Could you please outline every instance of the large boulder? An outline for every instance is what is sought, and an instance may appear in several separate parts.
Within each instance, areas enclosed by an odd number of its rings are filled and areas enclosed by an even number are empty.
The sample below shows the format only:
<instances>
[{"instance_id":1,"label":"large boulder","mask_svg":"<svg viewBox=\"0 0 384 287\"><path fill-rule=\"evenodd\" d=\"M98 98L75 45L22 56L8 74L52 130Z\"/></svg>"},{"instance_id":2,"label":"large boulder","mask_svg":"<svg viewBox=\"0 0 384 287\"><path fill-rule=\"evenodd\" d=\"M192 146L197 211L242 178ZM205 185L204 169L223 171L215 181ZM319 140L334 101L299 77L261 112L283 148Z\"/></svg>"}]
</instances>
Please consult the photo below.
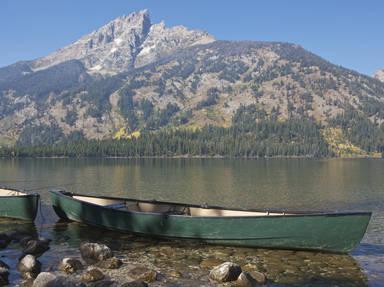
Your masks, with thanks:
<instances>
[{"instance_id":1,"label":"large boulder","mask_svg":"<svg viewBox=\"0 0 384 287\"><path fill-rule=\"evenodd\" d=\"M220 282L228 282L237 280L242 271L240 266L234 263L230 262L226 262L212 269L209 275L209 278L215 281Z\"/></svg>"},{"instance_id":2,"label":"large boulder","mask_svg":"<svg viewBox=\"0 0 384 287\"><path fill-rule=\"evenodd\" d=\"M80 246L80 252L83 259L89 264L93 264L100 261L113 257L113 253L111 249L107 246L103 244L95 243L82 243Z\"/></svg>"},{"instance_id":3,"label":"large boulder","mask_svg":"<svg viewBox=\"0 0 384 287\"><path fill-rule=\"evenodd\" d=\"M21 273L23 278L27 279L34 278L40 273L41 269L41 263L32 255L28 254L21 258L17 266L17 268Z\"/></svg>"},{"instance_id":4,"label":"large boulder","mask_svg":"<svg viewBox=\"0 0 384 287\"><path fill-rule=\"evenodd\" d=\"M59 270L64 272L70 274L77 272L79 270L83 269L83 265L80 260L73 258L64 258L59 265Z\"/></svg>"}]
</instances>

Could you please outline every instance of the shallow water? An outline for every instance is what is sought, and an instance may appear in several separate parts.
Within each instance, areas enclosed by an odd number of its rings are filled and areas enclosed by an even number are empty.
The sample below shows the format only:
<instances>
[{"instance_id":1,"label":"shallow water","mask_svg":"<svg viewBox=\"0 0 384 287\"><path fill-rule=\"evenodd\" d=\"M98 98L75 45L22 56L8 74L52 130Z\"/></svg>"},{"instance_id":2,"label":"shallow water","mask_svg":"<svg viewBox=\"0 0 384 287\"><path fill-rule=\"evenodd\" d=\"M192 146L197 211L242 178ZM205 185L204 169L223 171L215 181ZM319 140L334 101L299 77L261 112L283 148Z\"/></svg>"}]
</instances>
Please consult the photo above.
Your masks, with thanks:
<instances>
[{"instance_id":1,"label":"shallow water","mask_svg":"<svg viewBox=\"0 0 384 287\"><path fill-rule=\"evenodd\" d=\"M83 159L21 159L17 160L0 160L0 184L27 189L36 189L42 196L44 207L36 222L36 231L45 237L53 239L51 250L40 257L45 269L55 269L59 259L68 254L78 255L79 241L96 239L112 246L121 255L133 261L156 269L164 276L163 281L170 286L175 282L183 282L185 287L195 282L207 282L208 269L222 261L234 261L250 269L260 269L267 273L271 286L384 286L384 160L314 160L292 159L253 160L191 159L148 159L144 160L110 159L99 160ZM372 210L374 214L363 242L355 249L351 256L318 253L236 248L203 245L192 242L159 241L91 228L81 224L59 222L49 206L48 187L63 187L75 192L194 203L204 203L237 207L295 210ZM15 244L8 249L0 251L4 259L14 265L20 251ZM14 228L15 224L3 219L0 223L0 230ZM13 282L17 282L19 274L14 271L10 274Z\"/></svg>"}]
</instances>

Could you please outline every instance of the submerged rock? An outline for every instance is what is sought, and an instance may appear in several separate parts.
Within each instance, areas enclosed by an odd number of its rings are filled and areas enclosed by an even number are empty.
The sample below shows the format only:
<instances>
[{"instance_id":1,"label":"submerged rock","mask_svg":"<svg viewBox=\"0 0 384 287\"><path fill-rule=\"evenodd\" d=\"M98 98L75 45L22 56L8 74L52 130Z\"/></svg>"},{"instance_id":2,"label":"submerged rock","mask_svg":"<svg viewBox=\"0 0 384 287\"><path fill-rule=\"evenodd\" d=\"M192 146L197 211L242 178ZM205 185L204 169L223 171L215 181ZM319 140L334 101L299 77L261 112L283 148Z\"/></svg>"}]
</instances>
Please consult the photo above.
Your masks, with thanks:
<instances>
[{"instance_id":1,"label":"submerged rock","mask_svg":"<svg viewBox=\"0 0 384 287\"><path fill-rule=\"evenodd\" d=\"M9 265L4 262L5 261L0 260L0 268L10 269Z\"/></svg>"},{"instance_id":2,"label":"submerged rock","mask_svg":"<svg viewBox=\"0 0 384 287\"><path fill-rule=\"evenodd\" d=\"M0 249L6 248L10 242L11 240L11 239L8 235L4 233L0 233Z\"/></svg>"},{"instance_id":3,"label":"submerged rock","mask_svg":"<svg viewBox=\"0 0 384 287\"><path fill-rule=\"evenodd\" d=\"M14 230L12 231L7 233L7 235L10 239L11 241L20 242L20 240L27 237L32 238L31 234L27 232L24 230Z\"/></svg>"},{"instance_id":4,"label":"submerged rock","mask_svg":"<svg viewBox=\"0 0 384 287\"><path fill-rule=\"evenodd\" d=\"M130 270L128 275L136 280L141 280L149 283L157 280L157 275L158 275L156 271L149 269L143 266L138 266Z\"/></svg>"},{"instance_id":5,"label":"submerged rock","mask_svg":"<svg viewBox=\"0 0 384 287\"><path fill-rule=\"evenodd\" d=\"M92 282L87 284L87 287L117 287L121 285L119 285L115 282L111 280L101 280L103 281Z\"/></svg>"},{"instance_id":6,"label":"submerged rock","mask_svg":"<svg viewBox=\"0 0 384 287\"><path fill-rule=\"evenodd\" d=\"M83 269L83 265L80 260L73 258L64 258L61 262L59 266L59 270L64 272L70 274L77 272L79 270Z\"/></svg>"},{"instance_id":7,"label":"submerged rock","mask_svg":"<svg viewBox=\"0 0 384 287\"><path fill-rule=\"evenodd\" d=\"M50 240L46 239L38 240L32 240L34 239L27 241L24 246L23 251L24 254L30 254L39 256L41 255L48 250L49 250L49 246Z\"/></svg>"},{"instance_id":8,"label":"submerged rock","mask_svg":"<svg viewBox=\"0 0 384 287\"><path fill-rule=\"evenodd\" d=\"M83 282L88 283L98 281L104 279L104 274L97 268L92 267L87 270L87 271L82 274L81 279Z\"/></svg>"},{"instance_id":9,"label":"submerged rock","mask_svg":"<svg viewBox=\"0 0 384 287\"><path fill-rule=\"evenodd\" d=\"M252 287L259 286L259 284L248 272L244 271L242 272L241 272L237 279L235 283L236 286L241 287Z\"/></svg>"},{"instance_id":10,"label":"submerged rock","mask_svg":"<svg viewBox=\"0 0 384 287\"><path fill-rule=\"evenodd\" d=\"M33 278L35 278L41 270L41 263L32 255L28 254L21 258L17 266L17 269L22 273L22 277L26 279Z\"/></svg>"},{"instance_id":11,"label":"submerged rock","mask_svg":"<svg viewBox=\"0 0 384 287\"><path fill-rule=\"evenodd\" d=\"M5 286L9 284L9 279L8 281L9 274L9 272L8 268L0 267L0 286Z\"/></svg>"},{"instance_id":12,"label":"submerged rock","mask_svg":"<svg viewBox=\"0 0 384 287\"><path fill-rule=\"evenodd\" d=\"M121 285L121 287L148 287L148 284L143 281L131 281L133 282L128 282Z\"/></svg>"},{"instance_id":13,"label":"submerged rock","mask_svg":"<svg viewBox=\"0 0 384 287\"><path fill-rule=\"evenodd\" d=\"M116 269L120 268L123 263L122 260L119 259L115 257L112 257L105 260L101 261L96 264L97 267L107 269Z\"/></svg>"},{"instance_id":14,"label":"submerged rock","mask_svg":"<svg viewBox=\"0 0 384 287\"><path fill-rule=\"evenodd\" d=\"M209 278L215 281L220 282L225 282L234 281L238 278L242 271L240 266L234 263L230 262L226 262L212 269L209 275Z\"/></svg>"},{"instance_id":15,"label":"submerged rock","mask_svg":"<svg viewBox=\"0 0 384 287\"><path fill-rule=\"evenodd\" d=\"M80 246L80 252L82 257L87 263L91 264L113 257L113 253L111 249L107 246L103 244L95 243L82 243Z\"/></svg>"},{"instance_id":16,"label":"submerged rock","mask_svg":"<svg viewBox=\"0 0 384 287\"><path fill-rule=\"evenodd\" d=\"M62 276L58 276L52 273L46 272L41 272L36 278L33 282L32 287L81 287L85 286L83 283L77 282L70 278L69 278Z\"/></svg>"},{"instance_id":17,"label":"submerged rock","mask_svg":"<svg viewBox=\"0 0 384 287\"><path fill-rule=\"evenodd\" d=\"M39 274L33 282L33 283L32 287L46 287L55 286L52 284L54 284L57 278L57 276L51 273L47 272L43 272Z\"/></svg>"}]
</instances>

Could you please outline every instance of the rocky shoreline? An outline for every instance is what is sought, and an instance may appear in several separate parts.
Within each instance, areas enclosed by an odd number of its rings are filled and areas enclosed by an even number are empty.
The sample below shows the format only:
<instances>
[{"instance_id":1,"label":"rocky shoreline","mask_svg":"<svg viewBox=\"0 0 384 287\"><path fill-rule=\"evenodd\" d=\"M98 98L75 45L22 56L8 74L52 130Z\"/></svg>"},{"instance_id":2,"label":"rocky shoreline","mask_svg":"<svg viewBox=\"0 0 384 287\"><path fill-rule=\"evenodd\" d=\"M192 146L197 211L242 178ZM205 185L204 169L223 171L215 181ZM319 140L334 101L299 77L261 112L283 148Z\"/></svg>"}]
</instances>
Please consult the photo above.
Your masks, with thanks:
<instances>
[{"instance_id":1,"label":"rocky shoreline","mask_svg":"<svg viewBox=\"0 0 384 287\"><path fill-rule=\"evenodd\" d=\"M62 259L58 266L57 270L53 270L49 272L42 272L42 263L37 259L50 249L50 244L51 240L43 238L34 238L25 233L17 232L3 233L0 234L0 247L5 249L10 242L16 242L19 246L21 250L21 255L17 264L17 269L20 274L21 279L20 286L30 287L71 287L94 286L102 287L107 286L115 287L119 286L124 287L147 287L150 282L154 286L161 286L167 282L167 278L162 274L155 270L142 265L136 265L121 259L115 256L111 248L104 244L92 242L84 242L80 244L79 251L80 257L66 257ZM263 273L255 271L251 272L243 271L239 265L231 262L226 262L212 268L208 276L207 284L232 282L234 286L245 287L259 286L266 283L266 277ZM0 260L0 286L5 286L9 285L9 273L10 267L4 261ZM183 277L182 273L175 271L169 274L171 278L177 279ZM201 264L209 268L214 261L207 261Z\"/></svg>"},{"instance_id":2,"label":"rocky shoreline","mask_svg":"<svg viewBox=\"0 0 384 287\"><path fill-rule=\"evenodd\" d=\"M55 225L51 232L52 240L20 232L8 232L0 234L0 250L4 251L0 258L0 286L6 286L8 279L11 279L9 286L37 287L50 286L66 287L77 286L126 286L149 286L153 287L178 286L238 286L242 287L267 286L367 286L367 279L351 256L310 252L240 248L205 245L194 242L176 241L162 241L93 229L73 223ZM63 232L67 227L73 233ZM49 235L43 232L41 236ZM12 251L12 257L7 252Z\"/></svg>"}]
</instances>

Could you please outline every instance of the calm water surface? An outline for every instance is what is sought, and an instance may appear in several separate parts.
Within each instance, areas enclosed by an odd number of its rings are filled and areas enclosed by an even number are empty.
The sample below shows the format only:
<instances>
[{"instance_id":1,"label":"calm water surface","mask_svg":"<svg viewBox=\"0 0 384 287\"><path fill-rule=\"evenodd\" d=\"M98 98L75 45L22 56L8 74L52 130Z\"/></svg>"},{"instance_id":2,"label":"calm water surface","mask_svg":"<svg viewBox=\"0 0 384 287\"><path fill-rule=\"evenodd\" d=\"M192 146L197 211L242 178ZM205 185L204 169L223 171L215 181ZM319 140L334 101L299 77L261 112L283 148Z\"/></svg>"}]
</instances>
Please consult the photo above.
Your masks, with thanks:
<instances>
[{"instance_id":1,"label":"calm water surface","mask_svg":"<svg viewBox=\"0 0 384 287\"><path fill-rule=\"evenodd\" d=\"M143 160L117 159L21 159L17 160L0 160L0 184L25 189L36 189L42 196L44 208L37 221L38 230L48 237L57 239L54 243L59 251L46 256L51 259L58 254L75 250L76 243L67 245L60 243L60 236L66 236L74 242L88 239L90 235L113 237L113 242L119 241L120 234L109 234L77 224L57 223L57 219L49 207L48 188L53 187L63 187L70 191L91 194L120 196L202 204L224 205L234 207L293 210L372 210L374 214L365 238L351 256L331 255L319 255L315 258L304 259L315 255L299 252L287 254L276 251L247 251L248 256L251 252L268 266L268 260L280 261L283 257L295 267L300 276L295 276L289 273L275 280L276 286L315 286L311 280L315 278L319 286L384 286L384 160L342 160L338 159L324 160L289 159L257 160L185 159L147 159ZM214 257L217 251L212 247L196 246L190 253L210 254ZM145 248L166 248L167 243L146 243ZM230 252L239 254L245 250L232 248ZM326 264L325 270L317 269L316 265ZM131 242L139 241L139 247L141 238L130 239ZM341 272L343 268L349 269L346 273ZM196 261L204 260L205 254ZM305 274L312 274L309 280ZM184 253L186 246L179 251ZM7 224L0 224L5 229Z\"/></svg>"}]
</instances>

